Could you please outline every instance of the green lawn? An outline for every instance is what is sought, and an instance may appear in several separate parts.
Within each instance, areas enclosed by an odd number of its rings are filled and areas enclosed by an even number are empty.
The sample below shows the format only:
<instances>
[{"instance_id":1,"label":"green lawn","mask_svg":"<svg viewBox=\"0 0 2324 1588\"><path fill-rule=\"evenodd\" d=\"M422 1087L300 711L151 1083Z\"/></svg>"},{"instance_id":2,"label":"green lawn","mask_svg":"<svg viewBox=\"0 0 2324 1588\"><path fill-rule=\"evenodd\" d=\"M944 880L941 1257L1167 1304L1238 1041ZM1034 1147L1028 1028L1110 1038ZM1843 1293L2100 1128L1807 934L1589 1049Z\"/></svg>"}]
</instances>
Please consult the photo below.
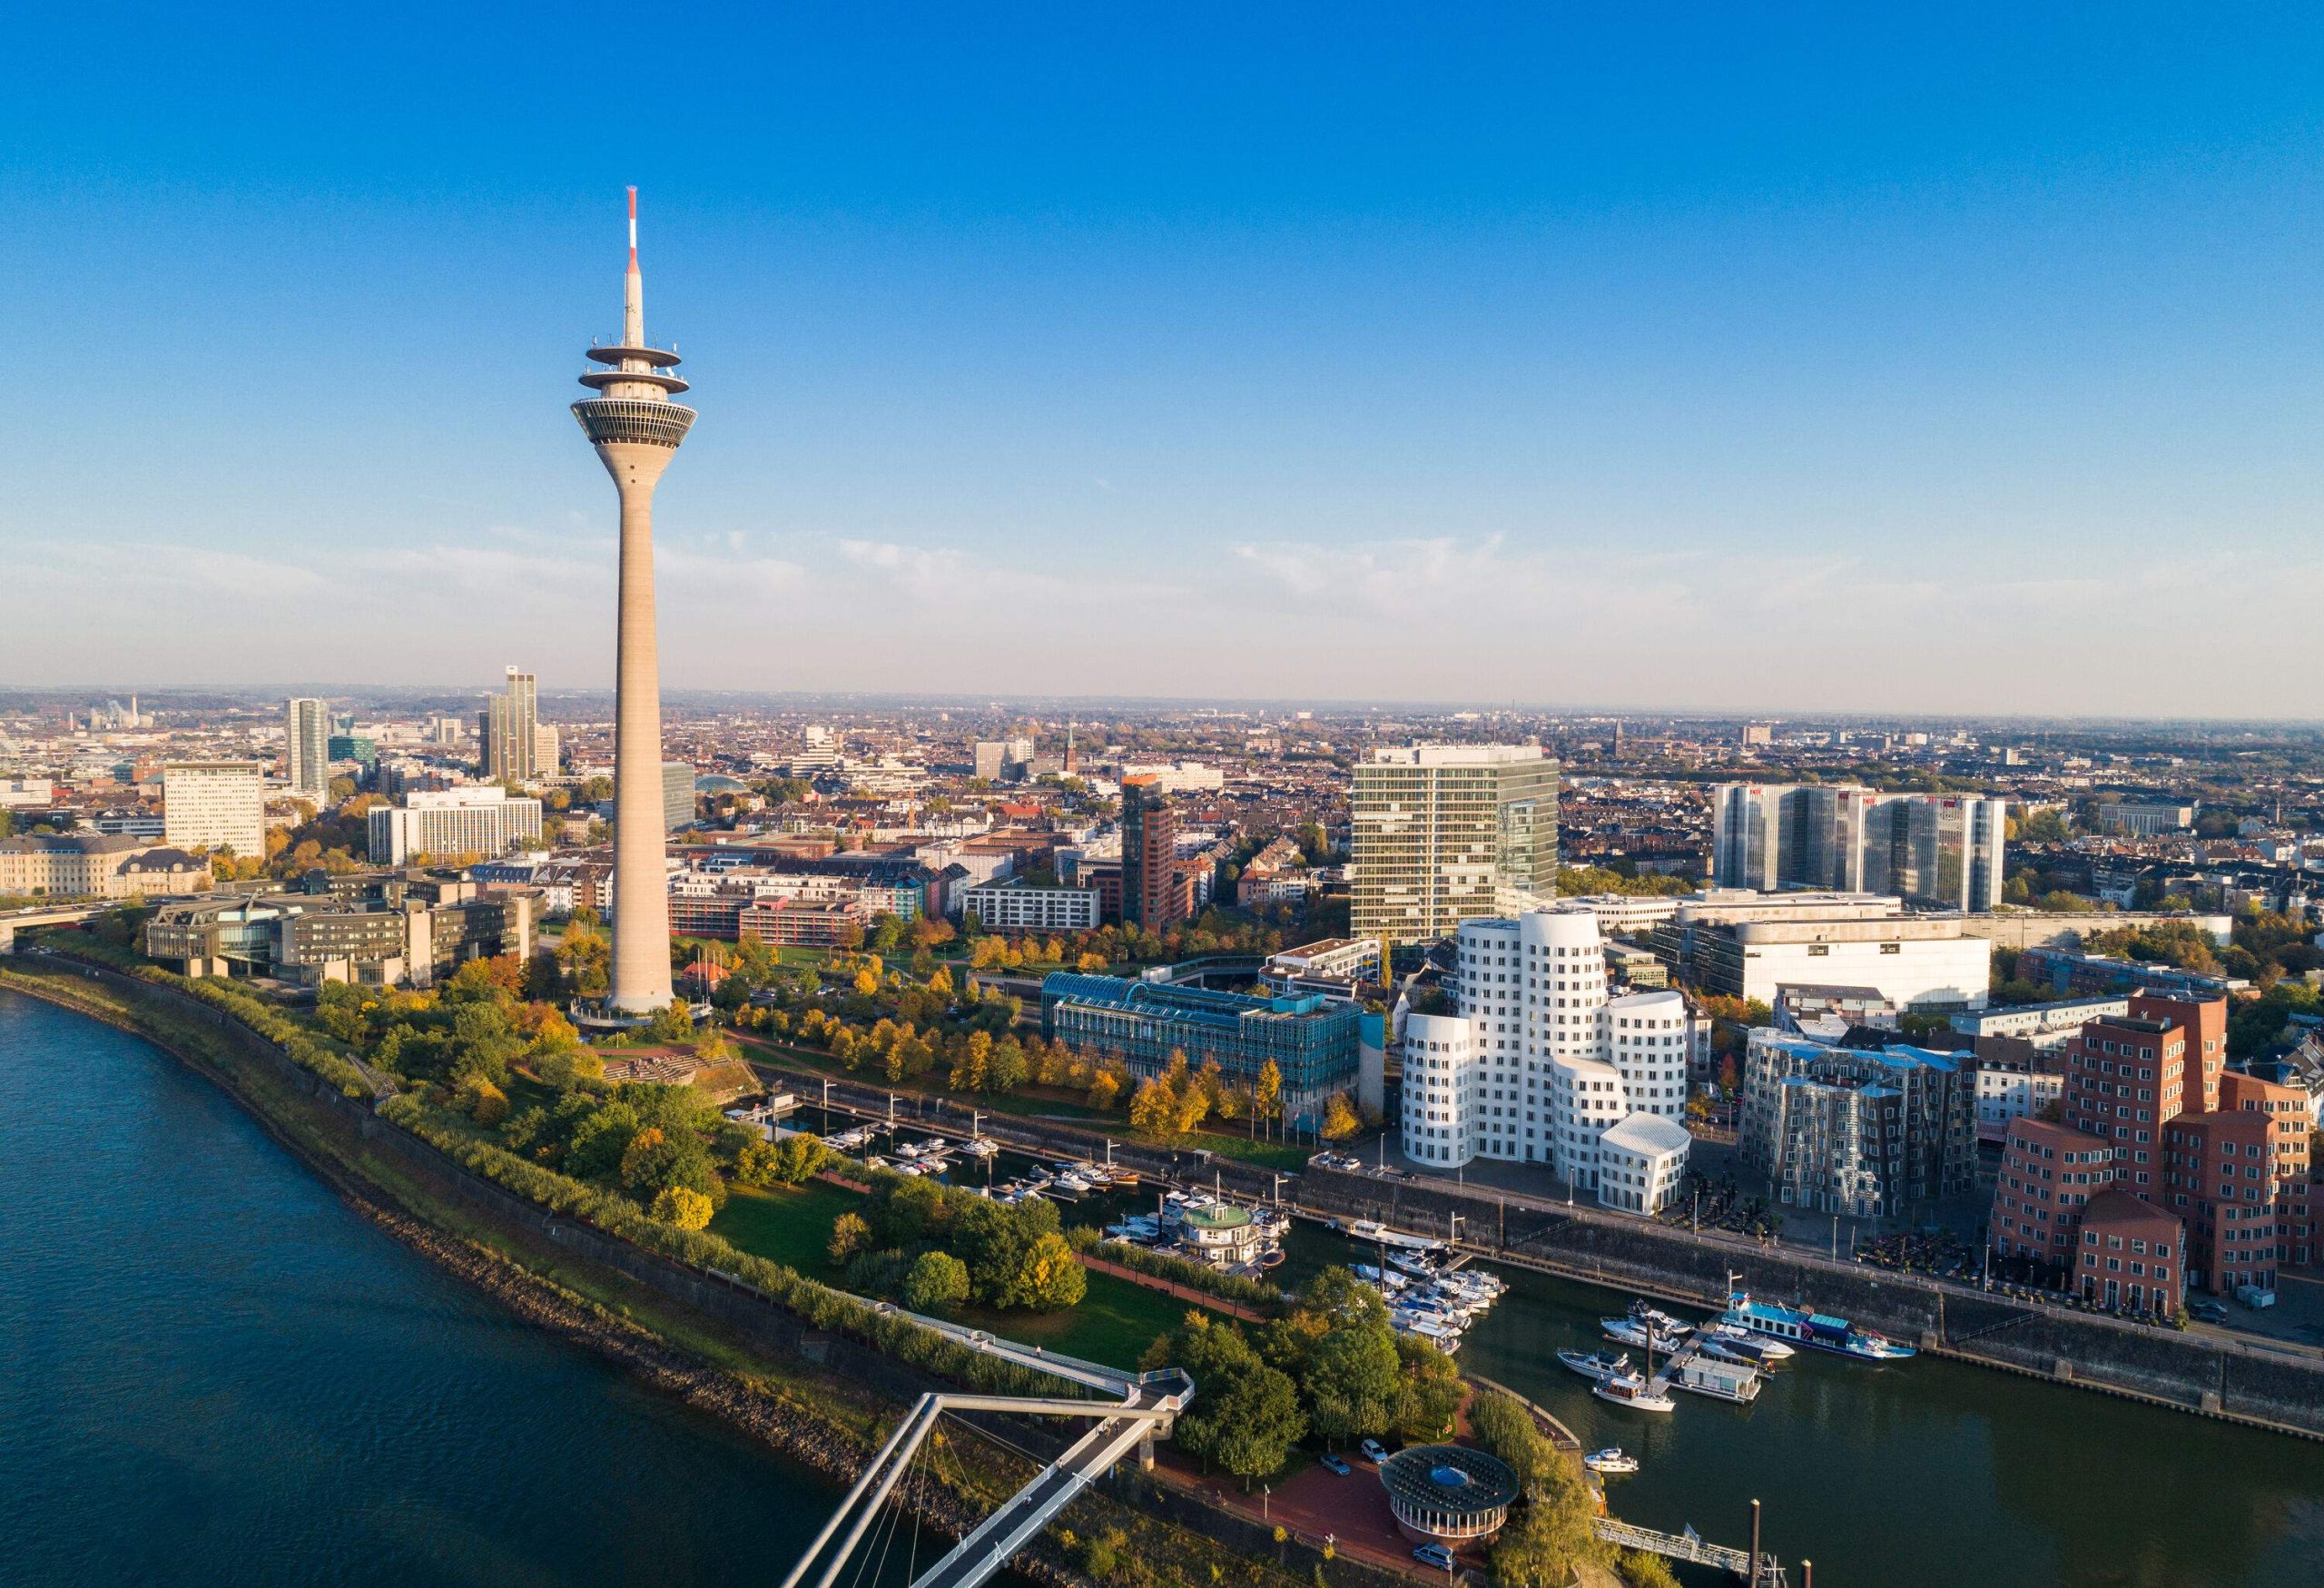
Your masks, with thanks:
<instances>
[{"instance_id":1,"label":"green lawn","mask_svg":"<svg viewBox=\"0 0 2324 1588\"><path fill-rule=\"evenodd\" d=\"M826 1257L832 1228L841 1212L862 1207L862 1196L824 1181L812 1180L798 1189L760 1189L731 1184L727 1203L714 1218L710 1229L743 1249L795 1269L810 1277L828 1280L832 1277Z\"/></svg>"},{"instance_id":2,"label":"green lawn","mask_svg":"<svg viewBox=\"0 0 2324 1588\"><path fill-rule=\"evenodd\" d=\"M1109 1275L1088 1273L1085 1299L1076 1307L1045 1315L970 1309L963 1319L1003 1336L1122 1368L1132 1368L1153 1339L1176 1326L1189 1304ZM743 1249L828 1282L835 1278L824 1259L831 1229L839 1214L861 1206L862 1196L822 1180L796 1189L757 1189L735 1186L710 1228Z\"/></svg>"},{"instance_id":3,"label":"green lawn","mask_svg":"<svg viewBox=\"0 0 2324 1588\"><path fill-rule=\"evenodd\" d=\"M1005 1337L1123 1369L1132 1369L1153 1339L1175 1327L1191 1304L1108 1275L1088 1272L1084 1300L1076 1307L1045 1315L970 1309L962 1318Z\"/></svg>"}]
</instances>

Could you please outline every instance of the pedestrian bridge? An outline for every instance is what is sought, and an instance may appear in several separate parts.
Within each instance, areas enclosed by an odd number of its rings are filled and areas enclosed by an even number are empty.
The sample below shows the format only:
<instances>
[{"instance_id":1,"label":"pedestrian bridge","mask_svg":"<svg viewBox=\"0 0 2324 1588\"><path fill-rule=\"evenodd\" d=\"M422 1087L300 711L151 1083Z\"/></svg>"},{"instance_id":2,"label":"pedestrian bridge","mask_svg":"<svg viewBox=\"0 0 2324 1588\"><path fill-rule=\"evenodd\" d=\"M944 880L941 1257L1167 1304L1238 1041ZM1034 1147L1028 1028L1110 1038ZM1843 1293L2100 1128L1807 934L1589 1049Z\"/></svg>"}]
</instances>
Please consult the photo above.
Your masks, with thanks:
<instances>
[{"instance_id":1,"label":"pedestrian bridge","mask_svg":"<svg viewBox=\"0 0 2324 1588\"><path fill-rule=\"evenodd\" d=\"M888 1503L912 1471L940 1418L950 1412L998 1412L1019 1415L1088 1419L1093 1425L1042 1472L959 1542L950 1552L911 1580L911 1588L973 1588L1003 1566L1080 1493L1135 1449L1149 1462L1152 1438L1168 1435L1174 1417L1191 1402L1196 1388L1190 1376L1178 1368L1135 1375L996 1337L987 1332L914 1314L901 1314L972 1350L1098 1392L1102 1398L932 1394L920 1397L782 1583L782 1588L801 1588L819 1565L812 1588L832 1588L847 1564L875 1547L870 1539L909 1524L901 1500L891 1514Z\"/></svg>"}]
</instances>

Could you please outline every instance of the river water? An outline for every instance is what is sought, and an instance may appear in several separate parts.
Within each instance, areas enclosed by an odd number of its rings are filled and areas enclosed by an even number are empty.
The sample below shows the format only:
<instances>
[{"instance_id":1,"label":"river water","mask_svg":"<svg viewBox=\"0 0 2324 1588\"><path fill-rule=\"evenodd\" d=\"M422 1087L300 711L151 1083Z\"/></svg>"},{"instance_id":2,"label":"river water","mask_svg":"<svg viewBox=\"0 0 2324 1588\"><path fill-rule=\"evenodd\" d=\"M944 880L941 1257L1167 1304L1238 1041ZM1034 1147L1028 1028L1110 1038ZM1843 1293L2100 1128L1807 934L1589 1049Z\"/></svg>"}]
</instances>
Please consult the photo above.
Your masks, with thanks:
<instances>
[{"instance_id":1,"label":"river water","mask_svg":"<svg viewBox=\"0 0 2324 1588\"><path fill-rule=\"evenodd\" d=\"M0 1584L94 1588L114 1584L357 1585L728 1585L776 1582L836 1499L821 1481L595 1357L524 1325L361 1220L213 1087L143 1041L45 1004L0 991ZM887 1575L901 1581L909 1541L898 1544Z\"/></svg>"},{"instance_id":2,"label":"river water","mask_svg":"<svg viewBox=\"0 0 2324 1588\"><path fill-rule=\"evenodd\" d=\"M778 1578L835 1498L821 1481L582 1352L520 1324L354 1216L216 1090L144 1042L41 1003L0 992L0 1584L758 1584ZM1642 1473L1613 1483L1613 1509L1639 1524L1742 1544L1748 1499L1765 1501L1768 1543L1787 1561L1812 1555L1824 1588L2270 1588L2324 1583L2324 1448L1936 1360L1882 1366L1813 1356L1785 1369L1748 1408L1684 1396L1675 1414L1655 1419L1600 1404L1555 1362L1557 1348L1598 1345L1596 1318L1620 1310L1620 1294L1512 1271L1511 1293L1462 1346L1462 1363L1541 1401L1590 1445L1620 1444L1642 1456ZM1286 1282L1353 1254L1344 1239L1304 1228L1294 1235ZM1066 1209L1069 1223L1117 1216L1128 1198ZM909 1540L887 1561L886 1588L907 1579Z\"/></svg>"}]
</instances>

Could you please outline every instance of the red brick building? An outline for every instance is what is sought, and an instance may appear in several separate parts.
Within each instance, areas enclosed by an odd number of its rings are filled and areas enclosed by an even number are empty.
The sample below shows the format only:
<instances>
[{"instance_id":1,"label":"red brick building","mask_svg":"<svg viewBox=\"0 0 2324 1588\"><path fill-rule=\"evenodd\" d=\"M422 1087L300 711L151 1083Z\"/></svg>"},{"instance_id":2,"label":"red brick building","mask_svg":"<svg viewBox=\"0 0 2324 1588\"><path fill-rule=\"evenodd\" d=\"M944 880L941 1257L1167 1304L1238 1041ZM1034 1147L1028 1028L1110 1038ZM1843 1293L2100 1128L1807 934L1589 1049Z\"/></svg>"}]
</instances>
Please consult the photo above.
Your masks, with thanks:
<instances>
[{"instance_id":1,"label":"red brick building","mask_svg":"<svg viewBox=\"0 0 2324 1588\"><path fill-rule=\"evenodd\" d=\"M2114 1182L2113 1149L2107 1141L2056 1123L2022 1117L2010 1122L1988 1234L1996 1254L2031 1258L2052 1269L2062 1288L2075 1265L2080 1225L2085 1206Z\"/></svg>"},{"instance_id":2,"label":"red brick building","mask_svg":"<svg viewBox=\"0 0 2324 1588\"><path fill-rule=\"evenodd\" d=\"M2218 1111L2180 1119L2169 1131L2170 1179L2167 1205L2186 1220L2192 1280L2217 1294L2227 1295L2244 1284L2272 1290L2280 1263L2309 1263L2316 1255L2309 1119L2301 1092L2243 1075L2223 1076Z\"/></svg>"},{"instance_id":3,"label":"red brick building","mask_svg":"<svg viewBox=\"0 0 2324 1588\"><path fill-rule=\"evenodd\" d=\"M2273 1289L2280 1263L2309 1264L2324 1254L2318 1242L2309 1112L2303 1091L2225 1070L2226 1001L2136 995L2127 1015L2090 1021L2065 1049L2066 1081L2059 1125L2024 1119L2011 1122L1988 1235L1999 1255L2034 1259L2082 1293L2112 1305L2152 1307L2165 1295L2174 1304L2189 1285L2226 1295L2245 1284Z\"/></svg>"},{"instance_id":4,"label":"red brick building","mask_svg":"<svg viewBox=\"0 0 2324 1588\"><path fill-rule=\"evenodd\" d=\"M2083 1295L2111 1307L2170 1314L2181 1306L2185 1286L2181 1219L2120 1189L2109 1188L2091 1198L2082 1216L2073 1287Z\"/></svg>"}]
</instances>

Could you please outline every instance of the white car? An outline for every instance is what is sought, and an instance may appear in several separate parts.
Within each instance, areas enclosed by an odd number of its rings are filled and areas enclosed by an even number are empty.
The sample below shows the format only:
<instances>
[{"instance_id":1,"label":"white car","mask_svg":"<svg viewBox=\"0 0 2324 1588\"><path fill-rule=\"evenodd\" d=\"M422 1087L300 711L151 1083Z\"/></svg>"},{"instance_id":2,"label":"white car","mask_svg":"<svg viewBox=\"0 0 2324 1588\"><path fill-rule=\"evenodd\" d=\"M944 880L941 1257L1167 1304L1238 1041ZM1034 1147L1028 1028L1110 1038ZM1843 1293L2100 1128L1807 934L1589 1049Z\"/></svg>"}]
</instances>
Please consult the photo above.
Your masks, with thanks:
<instances>
[{"instance_id":1,"label":"white car","mask_svg":"<svg viewBox=\"0 0 2324 1588\"><path fill-rule=\"evenodd\" d=\"M1387 1459L1389 1453L1380 1442L1371 1437L1362 1440L1360 1446L1361 1453L1367 1461L1376 1465L1382 1464Z\"/></svg>"}]
</instances>

